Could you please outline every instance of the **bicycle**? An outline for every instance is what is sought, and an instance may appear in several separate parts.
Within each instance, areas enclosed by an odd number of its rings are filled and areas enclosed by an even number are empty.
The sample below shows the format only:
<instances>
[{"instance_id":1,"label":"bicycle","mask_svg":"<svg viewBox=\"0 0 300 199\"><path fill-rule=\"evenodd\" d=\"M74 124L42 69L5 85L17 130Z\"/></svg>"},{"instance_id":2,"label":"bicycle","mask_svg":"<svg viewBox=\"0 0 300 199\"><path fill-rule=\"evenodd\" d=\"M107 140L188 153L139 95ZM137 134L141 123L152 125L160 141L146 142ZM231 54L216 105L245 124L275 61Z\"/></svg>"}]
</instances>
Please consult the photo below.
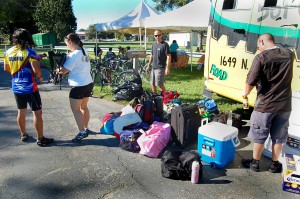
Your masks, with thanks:
<instances>
[{"instance_id":1,"label":"bicycle","mask_svg":"<svg viewBox=\"0 0 300 199\"><path fill-rule=\"evenodd\" d=\"M141 61L139 59L138 68L138 72L140 76L142 79L143 80L147 83L150 83L150 77L151 79L150 71L147 71L146 69L148 65L146 58Z\"/></svg>"},{"instance_id":2,"label":"bicycle","mask_svg":"<svg viewBox=\"0 0 300 199\"><path fill-rule=\"evenodd\" d=\"M140 79L140 76L132 70L128 70L124 71L119 68L118 65L111 65L107 66L102 63L103 62L98 61L98 62L93 63L94 66L91 71L91 74L94 84L96 84L98 80L101 87L101 91L103 89L104 85L109 85L113 87L116 86L132 81L137 81L137 79Z\"/></svg>"},{"instance_id":3,"label":"bicycle","mask_svg":"<svg viewBox=\"0 0 300 199\"><path fill-rule=\"evenodd\" d=\"M59 89L62 90L61 86L63 78L63 75L57 74L56 71L59 67L63 65L63 64L66 60L67 55L65 54L67 53L55 53L52 51L50 51L48 52L50 64L51 66L51 70L49 76L48 82L46 83L53 83L55 85L59 84Z\"/></svg>"}]
</instances>

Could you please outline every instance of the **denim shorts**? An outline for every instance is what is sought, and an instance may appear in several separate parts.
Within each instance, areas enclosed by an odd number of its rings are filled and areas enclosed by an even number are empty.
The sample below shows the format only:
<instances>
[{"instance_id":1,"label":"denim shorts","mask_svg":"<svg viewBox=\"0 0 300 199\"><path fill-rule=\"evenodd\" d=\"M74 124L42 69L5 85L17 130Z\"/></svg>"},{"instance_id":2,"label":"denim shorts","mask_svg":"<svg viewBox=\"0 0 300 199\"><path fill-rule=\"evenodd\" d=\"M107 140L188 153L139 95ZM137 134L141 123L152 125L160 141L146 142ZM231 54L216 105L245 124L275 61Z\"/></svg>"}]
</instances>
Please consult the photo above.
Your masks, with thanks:
<instances>
[{"instance_id":1,"label":"denim shorts","mask_svg":"<svg viewBox=\"0 0 300 199\"><path fill-rule=\"evenodd\" d=\"M254 141L256 143L260 144L264 144L265 140L267 139L269 134L270 134L272 142L272 143L277 144L281 144L285 143L288 136L288 131L290 112L284 112L270 113L254 111L251 115L251 122L250 129L248 135L248 137Z\"/></svg>"}]
</instances>

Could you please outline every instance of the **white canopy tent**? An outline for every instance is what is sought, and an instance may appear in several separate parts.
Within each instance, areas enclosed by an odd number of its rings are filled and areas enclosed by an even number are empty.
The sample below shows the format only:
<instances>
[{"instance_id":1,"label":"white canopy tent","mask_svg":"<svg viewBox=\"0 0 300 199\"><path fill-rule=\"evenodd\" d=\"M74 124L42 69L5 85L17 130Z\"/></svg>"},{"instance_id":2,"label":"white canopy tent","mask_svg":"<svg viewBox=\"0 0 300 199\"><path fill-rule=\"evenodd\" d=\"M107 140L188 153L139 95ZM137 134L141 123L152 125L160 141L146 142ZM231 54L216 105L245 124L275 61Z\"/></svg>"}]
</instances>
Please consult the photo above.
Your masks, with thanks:
<instances>
[{"instance_id":1,"label":"white canopy tent","mask_svg":"<svg viewBox=\"0 0 300 199\"><path fill-rule=\"evenodd\" d=\"M143 0L142 0L140 4L133 10L126 15L118 19L111 22L104 23L100 23L96 24L96 30L101 31L115 31L127 33L132 34L139 34L140 36L140 42L141 40L141 29L144 28L144 19L147 17L153 17L159 15L159 12L151 7Z\"/></svg>"},{"instance_id":2,"label":"white canopy tent","mask_svg":"<svg viewBox=\"0 0 300 199\"><path fill-rule=\"evenodd\" d=\"M155 16L147 17L145 20L145 27L153 29L158 28L165 31L170 32L182 32L199 31L206 30L208 26L210 11L210 4L211 6L210 0L195 0L175 10Z\"/></svg>"},{"instance_id":3,"label":"white canopy tent","mask_svg":"<svg viewBox=\"0 0 300 199\"><path fill-rule=\"evenodd\" d=\"M209 23L210 9L211 4L210 0L195 0L173 11L158 15L145 18L145 29L158 29L162 30L166 32L186 32L199 31L203 31L207 30L208 24Z\"/></svg>"}]
</instances>

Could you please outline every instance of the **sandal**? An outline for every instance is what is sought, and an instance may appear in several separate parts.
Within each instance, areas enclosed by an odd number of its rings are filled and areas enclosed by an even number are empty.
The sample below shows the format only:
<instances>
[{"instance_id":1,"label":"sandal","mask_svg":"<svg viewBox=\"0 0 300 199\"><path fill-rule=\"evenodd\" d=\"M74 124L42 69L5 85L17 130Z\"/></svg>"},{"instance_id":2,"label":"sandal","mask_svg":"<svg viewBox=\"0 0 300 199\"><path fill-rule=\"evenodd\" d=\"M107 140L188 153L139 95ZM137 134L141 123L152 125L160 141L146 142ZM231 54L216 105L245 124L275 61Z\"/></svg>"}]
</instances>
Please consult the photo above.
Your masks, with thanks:
<instances>
[{"instance_id":1,"label":"sandal","mask_svg":"<svg viewBox=\"0 0 300 199\"><path fill-rule=\"evenodd\" d=\"M20 139L22 139L20 140L24 142L28 140L28 136L26 132L25 134L21 134Z\"/></svg>"}]
</instances>

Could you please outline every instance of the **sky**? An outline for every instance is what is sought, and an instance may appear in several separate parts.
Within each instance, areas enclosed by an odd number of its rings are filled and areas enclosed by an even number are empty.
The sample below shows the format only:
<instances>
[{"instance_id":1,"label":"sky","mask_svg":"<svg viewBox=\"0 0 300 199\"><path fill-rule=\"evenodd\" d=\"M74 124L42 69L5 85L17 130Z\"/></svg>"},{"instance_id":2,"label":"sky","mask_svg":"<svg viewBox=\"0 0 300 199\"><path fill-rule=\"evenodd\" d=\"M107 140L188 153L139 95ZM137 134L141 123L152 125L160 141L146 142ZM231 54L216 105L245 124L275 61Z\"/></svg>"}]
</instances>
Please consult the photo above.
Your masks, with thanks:
<instances>
[{"instance_id":1,"label":"sky","mask_svg":"<svg viewBox=\"0 0 300 199\"><path fill-rule=\"evenodd\" d=\"M87 29L89 25L98 23L109 22L120 18L127 14L131 11L138 6L141 0L73 0L72 2L74 14L77 19L77 30L82 28ZM155 7L155 3L151 0L145 0L146 3L153 8Z\"/></svg>"}]
</instances>

